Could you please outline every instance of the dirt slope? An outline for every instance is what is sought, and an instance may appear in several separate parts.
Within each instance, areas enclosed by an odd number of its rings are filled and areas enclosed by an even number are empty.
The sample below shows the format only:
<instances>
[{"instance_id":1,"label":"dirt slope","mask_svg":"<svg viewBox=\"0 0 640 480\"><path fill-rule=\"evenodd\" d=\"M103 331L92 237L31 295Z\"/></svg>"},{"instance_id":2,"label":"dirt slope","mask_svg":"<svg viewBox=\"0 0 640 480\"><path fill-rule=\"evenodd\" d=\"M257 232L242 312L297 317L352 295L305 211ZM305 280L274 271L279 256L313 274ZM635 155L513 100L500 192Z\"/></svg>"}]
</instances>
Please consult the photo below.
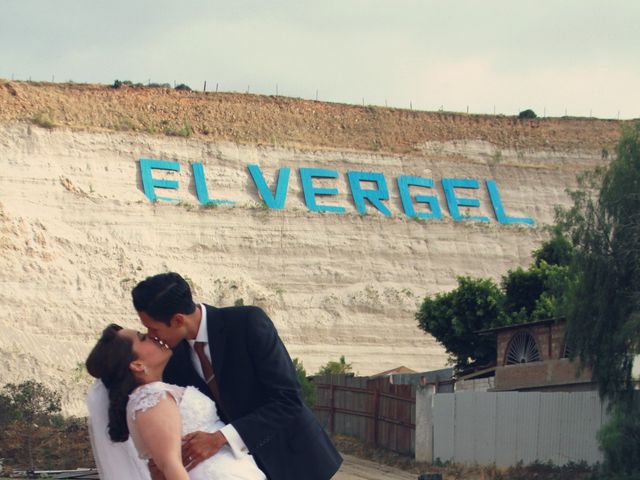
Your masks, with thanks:
<instances>
[{"instance_id":1,"label":"dirt slope","mask_svg":"<svg viewBox=\"0 0 640 480\"><path fill-rule=\"evenodd\" d=\"M313 148L351 149L389 153L417 153L415 146L428 141L482 140L503 148L520 149L550 149L564 151L611 148L619 134L620 121L579 118L555 118L524 120L513 117L418 111L328 103L283 97L230 93L184 92L166 88L142 88L124 87L117 89L102 85L56 84L0 80L0 122L38 120L76 129L91 130L114 130L201 137L213 140L225 140L247 144L290 146Z\"/></svg>"}]
</instances>

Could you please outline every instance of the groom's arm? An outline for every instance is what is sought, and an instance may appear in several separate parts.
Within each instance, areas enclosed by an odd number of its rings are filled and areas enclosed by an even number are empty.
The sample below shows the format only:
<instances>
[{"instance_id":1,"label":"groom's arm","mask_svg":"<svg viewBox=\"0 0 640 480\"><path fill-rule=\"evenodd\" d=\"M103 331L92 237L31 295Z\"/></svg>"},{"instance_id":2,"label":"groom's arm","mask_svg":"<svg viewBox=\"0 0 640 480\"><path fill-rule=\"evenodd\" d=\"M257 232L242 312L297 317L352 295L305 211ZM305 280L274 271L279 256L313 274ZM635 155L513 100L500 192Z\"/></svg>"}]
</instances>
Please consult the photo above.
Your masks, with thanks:
<instances>
[{"instance_id":1,"label":"groom's arm","mask_svg":"<svg viewBox=\"0 0 640 480\"><path fill-rule=\"evenodd\" d=\"M246 331L247 350L251 356L252 364L264 395L261 405L252 412L231 422L231 423L251 452L255 451L270 441L278 432L287 428L292 420L301 413L304 408L300 393L300 387L292 361L273 324L264 311L256 307L248 307Z\"/></svg>"},{"instance_id":2,"label":"groom's arm","mask_svg":"<svg viewBox=\"0 0 640 480\"><path fill-rule=\"evenodd\" d=\"M214 455L226 444L230 444L233 450L254 452L271 440L279 430L286 429L290 423L304 408L300 394L300 388L292 362L273 324L264 311L256 307L243 307L247 316L243 319L246 323L246 350L251 354L251 362L263 393L261 406L246 415L233 421L215 433L195 432L184 437L183 458L192 457L192 462L185 462L188 471L202 461Z\"/></svg>"}]
</instances>

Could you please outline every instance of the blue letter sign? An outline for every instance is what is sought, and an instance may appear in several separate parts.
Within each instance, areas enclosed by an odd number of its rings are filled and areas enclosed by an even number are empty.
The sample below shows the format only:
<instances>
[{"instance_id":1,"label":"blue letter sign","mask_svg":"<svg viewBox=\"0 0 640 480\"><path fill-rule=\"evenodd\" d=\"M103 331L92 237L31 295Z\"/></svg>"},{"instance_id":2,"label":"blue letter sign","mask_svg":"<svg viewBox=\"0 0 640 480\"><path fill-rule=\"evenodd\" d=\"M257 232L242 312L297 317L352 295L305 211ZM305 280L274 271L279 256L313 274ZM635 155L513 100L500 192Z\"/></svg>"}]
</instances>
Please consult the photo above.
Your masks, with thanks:
<instances>
[{"instance_id":1,"label":"blue letter sign","mask_svg":"<svg viewBox=\"0 0 640 480\"><path fill-rule=\"evenodd\" d=\"M223 200L209 199L208 189L206 183L203 166L201 163L193 163L192 167L196 189L197 196L200 204L205 205L235 204L235 201Z\"/></svg>"},{"instance_id":2,"label":"blue letter sign","mask_svg":"<svg viewBox=\"0 0 640 480\"><path fill-rule=\"evenodd\" d=\"M412 176L400 176L397 180L400 195L405 214L409 217L428 219L434 219L438 220L442 218L442 214L439 202L437 196L433 195L416 195L415 199L416 203L427 204L431 211L430 213L416 212L411 197L409 189L410 186L420 186L429 188L433 188L434 184L433 180L425 178Z\"/></svg>"},{"instance_id":3,"label":"blue letter sign","mask_svg":"<svg viewBox=\"0 0 640 480\"><path fill-rule=\"evenodd\" d=\"M457 189L479 190L481 182L485 182L489 199L492 205L496 220L501 224L518 224L535 225L534 219L527 217L507 216L496 181L492 179L456 178L442 178L441 182L450 216L455 221L471 221L489 222L493 217L469 214L466 209L480 207L481 203L478 198L459 196ZM396 178L398 192L404 214L410 218L441 220L444 214L440 196L436 193L434 179L410 175L401 175ZM380 172L346 171L347 179L355 208L361 216L367 213L367 202L386 217L392 217L389 201L390 195L385 175ZM319 200L339 196L338 188L331 187L331 179L338 179L340 175L335 169L299 168L300 183L306 206L311 212L322 212L345 213L346 208L339 205L318 204ZM269 209L283 210L286 203L292 168L280 167L269 185L259 165L248 164L248 171L260 197ZM173 198L157 196L157 188L178 190L179 184L178 180L158 179L153 177L153 170L163 170L165 179L173 176L165 172L180 172L180 164L176 161L141 158L139 162L142 185L145 196L151 201L178 201ZM199 162L192 162L192 169L195 188L198 200L203 205L234 204L238 202L228 200L210 199L203 164Z\"/></svg>"},{"instance_id":4,"label":"blue letter sign","mask_svg":"<svg viewBox=\"0 0 640 480\"><path fill-rule=\"evenodd\" d=\"M311 211L320 212L324 212L345 213L345 208L337 206L318 205L315 200L316 195L338 195L338 190L334 188L320 188L314 187L312 181L314 177L321 178L338 178L338 173L333 170L309 168L300 168L299 173L302 185L306 205Z\"/></svg>"},{"instance_id":5,"label":"blue letter sign","mask_svg":"<svg viewBox=\"0 0 640 480\"><path fill-rule=\"evenodd\" d=\"M156 195L155 188L178 189L178 182L173 180L164 180L154 179L152 176L152 169L167 170L179 172L180 170L179 162L150 159L140 159L139 162L142 182L145 195L152 202L156 202L157 200L170 201L177 200L167 197L160 197Z\"/></svg>"},{"instance_id":6,"label":"blue letter sign","mask_svg":"<svg viewBox=\"0 0 640 480\"><path fill-rule=\"evenodd\" d=\"M474 220L484 222L489 222L488 217L482 216L466 216L461 214L459 210L459 206L468 207L478 207L480 203L479 199L461 198L456 196L454 188L479 189L479 182L475 179L442 178L442 183L448 206L451 216L455 221L470 220Z\"/></svg>"},{"instance_id":7,"label":"blue letter sign","mask_svg":"<svg viewBox=\"0 0 640 480\"><path fill-rule=\"evenodd\" d=\"M252 178L257 188L260 195L268 207L272 209L284 209L287 193L290 174L290 168L283 168L279 169L277 183L274 194L272 194L264 179L264 178L258 165L250 164L248 168Z\"/></svg>"},{"instance_id":8,"label":"blue letter sign","mask_svg":"<svg viewBox=\"0 0 640 480\"><path fill-rule=\"evenodd\" d=\"M529 225L533 225L534 223L533 219L526 217L510 217L505 214L502 202L499 193L497 185L494 180L486 180L486 183L489 194L497 220L502 224L506 224L523 223Z\"/></svg>"},{"instance_id":9,"label":"blue letter sign","mask_svg":"<svg viewBox=\"0 0 640 480\"><path fill-rule=\"evenodd\" d=\"M389 200L389 194L385 178L382 173L374 172L349 171L347 174L354 202L357 209L360 214L366 214L366 208L364 200L366 199L377 209L386 216L391 216L391 212L382 202L382 200ZM360 183L362 181L374 182L378 185L376 189L362 189Z\"/></svg>"}]
</instances>

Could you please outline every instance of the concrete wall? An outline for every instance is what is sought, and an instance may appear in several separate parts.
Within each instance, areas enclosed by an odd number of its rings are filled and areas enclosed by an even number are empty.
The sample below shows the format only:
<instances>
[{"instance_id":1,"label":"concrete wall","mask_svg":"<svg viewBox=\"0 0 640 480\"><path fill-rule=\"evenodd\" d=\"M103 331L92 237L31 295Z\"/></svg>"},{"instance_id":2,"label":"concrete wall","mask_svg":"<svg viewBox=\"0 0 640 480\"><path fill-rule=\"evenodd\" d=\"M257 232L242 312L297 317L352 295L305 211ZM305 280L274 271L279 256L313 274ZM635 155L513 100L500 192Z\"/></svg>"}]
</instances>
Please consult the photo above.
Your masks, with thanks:
<instances>
[{"instance_id":1,"label":"concrete wall","mask_svg":"<svg viewBox=\"0 0 640 480\"><path fill-rule=\"evenodd\" d=\"M437 459L462 463L495 464L499 466L512 466L518 463L551 462L557 465L585 461L590 464L602 461L595 434L609 417L596 392L553 393L487 392L466 392L434 395L430 389L419 389L416 398L416 460L430 462Z\"/></svg>"}]
</instances>

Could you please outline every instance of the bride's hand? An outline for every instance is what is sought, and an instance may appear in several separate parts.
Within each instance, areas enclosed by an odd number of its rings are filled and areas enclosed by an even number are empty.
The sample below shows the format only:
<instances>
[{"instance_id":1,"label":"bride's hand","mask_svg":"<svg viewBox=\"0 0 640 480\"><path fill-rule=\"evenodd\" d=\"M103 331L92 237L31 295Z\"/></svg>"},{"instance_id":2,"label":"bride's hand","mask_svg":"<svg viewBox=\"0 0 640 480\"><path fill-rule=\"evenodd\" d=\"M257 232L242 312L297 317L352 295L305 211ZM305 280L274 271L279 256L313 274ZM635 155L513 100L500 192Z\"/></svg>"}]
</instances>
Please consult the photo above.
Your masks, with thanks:
<instances>
[{"instance_id":1,"label":"bride's hand","mask_svg":"<svg viewBox=\"0 0 640 480\"><path fill-rule=\"evenodd\" d=\"M224 435L219 431L212 433L198 431L186 435L183 439L182 454L183 464L188 471L191 470L200 463L216 454L228 442Z\"/></svg>"}]
</instances>

